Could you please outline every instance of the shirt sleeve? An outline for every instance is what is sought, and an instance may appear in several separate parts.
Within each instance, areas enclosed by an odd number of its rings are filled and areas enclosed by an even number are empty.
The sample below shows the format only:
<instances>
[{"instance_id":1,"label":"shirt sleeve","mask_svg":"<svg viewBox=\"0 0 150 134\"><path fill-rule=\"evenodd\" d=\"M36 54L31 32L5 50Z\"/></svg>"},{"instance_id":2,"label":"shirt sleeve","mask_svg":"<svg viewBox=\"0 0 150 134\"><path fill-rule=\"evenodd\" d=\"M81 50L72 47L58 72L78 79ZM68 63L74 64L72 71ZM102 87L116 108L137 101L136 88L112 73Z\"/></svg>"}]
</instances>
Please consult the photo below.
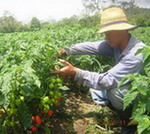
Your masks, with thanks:
<instances>
[{"instance_id":1,"label":"shirt sleeve","mask_svg":"<svg viewBox=\"0 0 150 134\"><path fill-rule=\"evenodd\" d=\"M79 69L77 73L76 72L75 80L80 83L82 83L87 86L91 88L93 88L99 90L108 90L114 88L116 88L118 84L121 80L123 78L127 75L129 74L138 73L142 71L143 67L143 62L138 58L132 57L128 57L130 58L124 58L116 65L111 69L105 73L101 73L101 74L95 72L91 72Z\"/></svg>"},{"instance_id":2,"label":"shirt sleeve","mask_svg":"<svg viewBox=\"0 0 150 134\"><path fill-rule=\"evenodd\" d=\"M91 42L87 42L75 44L71 45L69 48L65 48L67 55L99 55L108 56L112 56L110 57L114 56L114 53L113 48L112 48L109 46L107 41L105 40L103 41Z\"/></svg>"}]
</instances>

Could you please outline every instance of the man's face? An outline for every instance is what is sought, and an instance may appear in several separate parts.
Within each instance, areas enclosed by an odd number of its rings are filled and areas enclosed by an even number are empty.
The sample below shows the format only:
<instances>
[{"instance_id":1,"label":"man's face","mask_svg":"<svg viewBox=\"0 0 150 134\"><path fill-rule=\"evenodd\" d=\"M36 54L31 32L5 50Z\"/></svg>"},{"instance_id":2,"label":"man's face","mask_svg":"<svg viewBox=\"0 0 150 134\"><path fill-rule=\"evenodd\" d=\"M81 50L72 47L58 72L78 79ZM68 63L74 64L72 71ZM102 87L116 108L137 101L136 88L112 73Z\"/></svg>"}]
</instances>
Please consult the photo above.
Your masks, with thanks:
<instances>
[{"instance_id":1,"label":"man's face","mask_svg":"<svg viewBox=\"0 0 150 134\"><path fill-rule=\"evenodd\" d=\"M109 45L112 47L119 47L122 37L122 32L120 31L107 31L109 32L105 32L105 39L108 40Z\"/></svg>"}]
</instances>

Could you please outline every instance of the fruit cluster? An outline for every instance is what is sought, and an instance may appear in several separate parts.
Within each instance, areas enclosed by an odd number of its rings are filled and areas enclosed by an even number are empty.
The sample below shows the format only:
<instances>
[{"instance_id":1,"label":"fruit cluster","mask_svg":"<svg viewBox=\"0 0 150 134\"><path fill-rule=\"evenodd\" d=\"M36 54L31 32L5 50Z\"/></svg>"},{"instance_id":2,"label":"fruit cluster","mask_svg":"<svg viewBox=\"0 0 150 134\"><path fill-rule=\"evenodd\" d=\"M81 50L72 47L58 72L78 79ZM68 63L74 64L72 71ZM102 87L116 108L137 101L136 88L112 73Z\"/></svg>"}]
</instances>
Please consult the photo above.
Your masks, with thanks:
<instances>
[{"instance_id":1,"label":"fruit cluster","mask_svg":"<svg viewBox=\"0 0 150 134\"><path fill-rule=\"evenodd\" d=\"M54 78L50 80L49 88L52 89L45 95L47 96L45 96L41 99L41 103L38 106L40 110L41 108L41 113L39 113L39 115L32 116L32 127L31 129L33 133L36 132L37 132L37 128L42 124L43 121L44 123L44 118L46 121L47 117L45 116L52 117L54 114L54 109L59 106L62 100L62 94L60 90L59 91L59 87L62 87L62 80L58 78L56 79L54 79Z\"/></svg>"}]
</instances>

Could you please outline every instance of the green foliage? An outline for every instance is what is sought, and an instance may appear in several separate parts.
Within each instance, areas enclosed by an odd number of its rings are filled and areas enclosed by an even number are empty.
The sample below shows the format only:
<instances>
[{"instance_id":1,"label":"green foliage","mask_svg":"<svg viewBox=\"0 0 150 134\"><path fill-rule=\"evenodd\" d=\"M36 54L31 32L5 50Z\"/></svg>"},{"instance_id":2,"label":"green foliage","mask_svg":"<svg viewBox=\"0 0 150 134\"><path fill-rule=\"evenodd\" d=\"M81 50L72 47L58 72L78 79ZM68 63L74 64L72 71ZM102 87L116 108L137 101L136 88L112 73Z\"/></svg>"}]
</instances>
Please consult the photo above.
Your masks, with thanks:
<instances>
[{"instance_id":1,"label":"green foliage","mask_svg":"<svg viewBox=\"0 0 150 134\"><path fill-rule=\"evenodd\" d=\"M0 65L0 109L4 111L4 114L1 115L1 119L0 126L1 124L0 133L3 133L6 129L6 133L9 133L7 128L11 128L10 131L22 133L22 131L29 131L32 125L36 125L38 129L42 129L46 123L46 122L50 122L50 118L47 117L48 115L41 114L41 110L42 111L47 114L48 110L58 111L57 105L61 104L61 98L63 99L64 94L63 89L65 91L69 89L64 85L62 80L58 76L54 76L51 74L55 69L56 66L63 66L58 62L57 53L58 55L58 50L71 44L79 42L82 42L86 40L93 41L99 38L104 38L99 35L93 36L95 32L95 28L88 29L86 28L81 30L81 26L78 24L63 26L51 25L48 30L44 30L31 32L18 33L8 34L1 34L0 37L0 60L1 58ZM71 57L66 58L70 61L74 61L74 64L84 68L93 64L94 68L98 68L101 66L98 60L95 59L94 56L82 56L78 57L75 57L75 60ZM38 119L38 125L34 123L32 122L31 117L38 115L43 119ZM82 59L83 63L78 62ZM15 126L18 129L14 131ZM42 126L39 125L42 121ZM51 116L51 114L49 111L49 116ZM100 68L103 69L103 67Z\"/></svg>"},{"instance_id":2,"label":"green foliage","mask_svg":"<svg viewBox=\"0 0 150 134\"><path fill-rule=\"evenodd\" d=\"M126 82L124 81L130 80L131 82L131 86L129 90L125 96L124 99L124 108L126 108L129 104L133 103L134 105L132 116L132 120L138 123L138 133L142 134L149 133L150 127L150 96L150 63L150 46L146 46L142 49L138 51L140 52L137 53L142 53L144 57L143 61L144 63L144 72L141 74L137 74L129 75L125 78L123 80L121 83Z\"/></svg>"},{"instance_id":3,"label":"green foliage","mask_svg":"<svg viewBox=\"0 0 150 134\"><path fill-rule=\"evenodd\" d=\"M9 14L11 13L6 12L1 18L0 16L0 32L4 33L8 33L15 32L18 27L20 27L21 23L16 20L13 16L14 15Z\"/></svg>"},{"instance_id":4,"label":"green foliage","mask_svg":"<svg viewBox=\"0 0 150 134\"><path fill-rule=\"evenodd\" d=\"M50 72L54 71L56 66L62 66L58 61L57 54L58 56L58 51L62 48L68 47L69 45L86 41L95 41L102 40L104 37L98 34L95 34L98 29L98 26L92 27L87 28L87 27L82 28L81 24L71 24L65 25L51 24L47 29L39 31L17 33L5 34L0 34L0 76L0 109L4 111L4 114L0 115L1 118L0 123L0 133L8 133L8 127L12 132L16 126L18 133L26 132L30 130L32 125L36 125L40 129L47 127L46 123L51 121L51 118L47 118L47 114L41 114L41 110L47 113L50 109L55 112L60 111L58 107L60 102L63 107L63 103L59 101L64 98L64 92L61 90L69 90L64 83L63 85L63 81L66 81L68 87L68 80L61 79L57 76L53 76ZM74 65L82 69L99 72L105 72L111 67L112 59L106 57L89 55L82 56L77 56L61 57L69 61ZM148 35L149 28L141 28L132 33L136 35L145 42L149 43L149 38L145 39L144 37ZM140 78L144 79L141 84L137 84L137 86L143 87L138 90L143 97L145 94L142 89L147 86L147 76L139 76L138 82ZM146 109L150 109L150 105L149 100L146 104L144 97L138 106L138 112L143 114L146 110L142 107L141 103L146 105ZM39 115L42 119L42 127L38 124L34 124L31 120L31 116L34 116ZM132 97L128 104L136 97L136 92ZM77 90L77 88L73 85L69 86ZM148 75L148 71L144 72ZM39 119L39 123L41 123L41 119ZM136 82L132 84L135 86ZM145 125L145 132L147 129ZM133 91L136 91L135 87ZM70 83L73 84L72 80ZM147 61L148 58L144 60ZM134 80L134 77L131 79ZM146 90L146 94L148 91Z\"/></svg>"},{"instance_id":5,"label":"green foliage","mask_svg":"<svg viewBox=\"0 0 150 134\"><path fill-rule=\"evenodd\" d=\"M30 27L32 30L39 29L41 28L41 24L39 20L35 17L33 17L31 21Z\"/></svg>"},{"instance_id":6,"label":"green foliage","mask_svg":"<svg viewBox=\"0 0 150 134\"><path fill-rule=\"evenodd\" d=\"M95 26L100 24L100 16L97 14L96 14L92 16L86 16L79 20L79 24L83 27L95 27Z\"/></svg>"},{"instance_id":7,"label":"green foliage","mask_svg":"<svg viewBox=\"0 0 150 134\"><path fill-rule=\"evenodd\" d=\"M127 15L131 24L135 24L139 26L150 26L150 13L149 15L150 9L136 7L134 8L128 8L126 9Z\"/></svg>"},{"instance_id":8,"label":"green foliage","mask_svg":"<svg viewBox=\"0 0 150 134\"><path fill-rule=\"evenodd\" d=\"M16 34L8 34L1 36L1 44L0 42L1 47L0 51L1 53L0 60L1 58L0 67L0 108L5 111L4 115L2 116L3 120L1 123L2 128L11 127L16 126L19 130L23 129L24 131L31 128L31 116L34 115L41 114L41 112L46 106L48 111L51 108L55 109L55 105L58 104L57 98L62 97L61 88L63 88L62 83L57 77L55 77L50 74L54 69L54 66L59 62L55 56L57 53L56 47L47 42L46 37L45 39L39 38L40 33L24 33L20 34L14 33ZM41 103L44 96L49 96L52 100L47 104ZM51 79L55 80L61 82L61 83L55 82L51 83ZM53 95L48 94L52 90ZM51 87L48 85L52 84L55 86Z\"/></svg>"},{"instance_id":9,"label":"green foliage","mask_svg":"<svg viewBox=\"0 0 150 134\"><path fill-rule=\"evenodd\" d=\"M19 120L19 124L20 123L23 128L24 126L25 131L27 128L30 128L32 124L31 120L31 116L32 116L26 104L25 103L21 103L19 106L17 115Z\"/></svg>"}]
</instances>

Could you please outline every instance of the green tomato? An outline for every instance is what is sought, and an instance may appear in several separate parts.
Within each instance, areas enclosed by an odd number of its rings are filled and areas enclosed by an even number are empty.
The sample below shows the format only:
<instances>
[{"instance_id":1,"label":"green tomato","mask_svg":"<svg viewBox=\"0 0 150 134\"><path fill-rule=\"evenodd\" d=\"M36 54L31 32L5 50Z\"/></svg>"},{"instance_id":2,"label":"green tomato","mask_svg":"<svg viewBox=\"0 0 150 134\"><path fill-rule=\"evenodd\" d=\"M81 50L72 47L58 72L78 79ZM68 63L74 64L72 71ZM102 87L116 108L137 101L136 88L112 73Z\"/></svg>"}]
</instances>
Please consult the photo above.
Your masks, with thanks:
<instances>
[{"instance_id":1,"label":"green tomato","mask_svg":"<svg viewBox=\"0 0 150 134\"><path fill-rule=\"evenodd\" d=\"M52 89L56 86L52 83L50 83L49 86L50 89Z\"/></svg>"},{"instance_id":2,"label":"green tomato","mask_svg":"<svg viewBox=\"0 0 150 134\"><path fill-rule=\"evenodd\" d=\"M17 111L16 109L11 109L10 112L12 115L15 115Z\"/></svg>"},{"instance_id":3,"label":"green tomato","mask_svg":"<svg viewBox=\"0 0 150 134\"><path fill-rule=\"evenodd\" d=\"M49 104L51 106L53 106L53 99L50 99Z\"/></svg>"},{"instance_id":4,"label":"green tomato","mask_svg":"<svg viewBox=\"0 0 150 134\"><path fill-rule=\"evenodd\" d=\"M62 84L59 83L55 86L58 87L62 87Z\"/></svg>"},{"instance_id":5,"label":"green tomato","mask_svg":"<svg viewBox=\"0 0 150 134\"><path fill-rule=\"evenodd\" d=\"M47 96L43 98L43 102L46 103L50 102L49 101L49 97Z\"/></svg>"},{"instance_id":6,"label":"green tomato","mask_svg":"<svg viewBox=\"0 0 150 134\"><path fill-rule=\"evenodd\" d=\"M24 100L24 96L20 96L20 99L23 103L25 99Z\"/></svg>"},{"instance_id":7,"label":"green tomato","mask_svg":"<svg viewBox=\"0 0 150 134\"><path fill-rule=\"evenodd\" d=\"M59 102L55 99L52 99L52 102L54 105L58 103Z\"/></svg>"},{"instance_id":8,"label":"green tomato","mask_svg":"<svg viewBox=\"0 0 150 134\"><path fill-rule=\"evenodd\" d=\"M45 103L42 99L41 101L41 105L44 106L45 104Z\"/></svg>"},{"instance_id":9,"label":"green tomato","mask_svg":"<svg viewBox=\"0 0 150 134\"><path fill-rule=\"evenodd\" d=\"M59 78L57 78L56 81L57 83L62 84L64 82Z\"/></svg>"},{"instance_id":10,"label":"green tomato","mask_svg":"<svg viewBox=\"0 0 150 134\"><path fill-rule=\"evenodd\" d=\"M62 97L62 93L58 92L57 95L59 98Z\"/></svg>"},{"instance_id":11,"label":"green tomato","mask_svg":"<svg viewBox=\"0 0 150 134\"><path fill-rule=\"evenodd\" d=\"M52 91L50 91L49 94L52 98L54 96L54 92Z\"/></svg>"},{"instance_id":12,"label":"green tomato","mask_svg":"<svg viewBox=\"0 0 150 134\"><path fill-rule=\"evenodd\" d=\"M52 100L50 98L49 100L49 104L52 104Z\"/></svg>"},{"instance_id":13,"label":"green tomato","mask_svg":"<svg viewBox=\"0 0 150 134\"><path fill-rule=\"evenodd\" d=\"M22 95L25 95L25 92L22 90L21 90L18 92Z\"/></svg>"},{"instance_id":14,"label":"green tomato","mask_svg":"<svg viewBox=\"0 0 150 134\"><path fill-rule=\"evenodd\" d=\"M53 104L58 104L58 102L59 101L55 100L54 99Z\"/></svg>"},{"instance_id":15,"label":"green tomato","mask_svg":"<svg viewBox=\"0 0 150 134\"><path fill-rule=\"evenodd\" d=\"M44 110L46 110L46 111L50 109L50 106L46 104L44 106Z\"/></svg>"},{"instance_id":16,"label":"green tomato","mask_svg":"<svg viewBox=\"0 0 150 134\"><path fill-rule=\"evenodd\" d=\"M10 108L6 109L7 114L9 111L10 113Z\"/></svg>"},{"instance_id":17,"label":"green tomato","mask_svg":"<svg viewBox=\"0 0 150 134\"><path fill-rule=\"evenodd\" d=\"M19 99L18 98L15 102L15 103L18 107L21 103L21 100Z\"/></svg>"},{"instance_id":18,"label":"green tomato","mask_svg":"<svg viewBox=\"0 0 150 134\"><path fill-rule=\"evenodd\" d=\"M55 77L54 79L53 77L51 80L50 78L50 83L53 83L53 85L56 81Z\"/></svg>"},{"instance_id":19,"label":"green tomato","mask_svg":"<svg viewBox=\"0 0 150 134\"><path fill-rule=\"evenodd\" d=\"M54 97L53 96L54 99L58 98L58 95L56 93Z\"/></svg>"},{"instance_id":20,"label":"green tomato","mask_svg":"<svg viewBox=\"0 0 150 134\"><path fill-rule=\"evenodd\" d=\"M7 115L10 116L14 115L15 113L16 115L17 110L13 108L10 109L9 107L6 111L7 111Z\"/></svg>"}]
</instances>

